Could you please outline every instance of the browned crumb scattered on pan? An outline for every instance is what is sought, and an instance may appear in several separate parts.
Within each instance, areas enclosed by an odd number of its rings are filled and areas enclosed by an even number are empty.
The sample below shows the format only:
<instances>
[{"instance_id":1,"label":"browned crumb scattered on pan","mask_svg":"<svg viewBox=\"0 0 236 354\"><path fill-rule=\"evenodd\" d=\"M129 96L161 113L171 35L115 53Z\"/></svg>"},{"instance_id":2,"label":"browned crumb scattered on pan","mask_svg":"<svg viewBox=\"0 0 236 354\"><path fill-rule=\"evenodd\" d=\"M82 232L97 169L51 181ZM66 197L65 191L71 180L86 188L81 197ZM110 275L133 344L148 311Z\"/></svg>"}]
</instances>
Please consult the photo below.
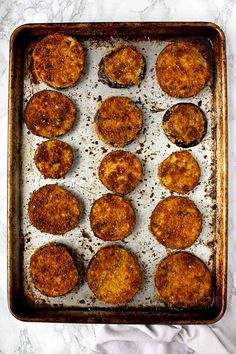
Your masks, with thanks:
<instances>
[{"instance_id":1,"label":"browned crumb scattered on pan","mask_svg":"<svg viewBox=\"0 0 236 354\"><path fill-rule=\"evenodd\" d=\"M151 216L150 225L151 231L157 240L167 248L179 249L183 249L192 245L198 237L202 228L202 219L201 214L194 202L187 198L176 196L171 196L158 203Z\"/></svg>"},{"instance_id":2,"label":"browned crumb scattered on pan","mask_svg":"<svg viewBox=\"0 0 236 354\"><path fill-rule=\"evenodd\" d=\"M103 302L114 304L120 304L125 303L132 299L141 287L143 279L143 272L135 256L125 249L119 246L108 246L103 248L102 248L94 255L89 264L87 271L87 281L90 288L96 297Z\"/></svg>"},{"instance_id":3,"label":"browned crumb scattered on pan","mask_svg":"<svg viewBox=\"0 0 236 354\"><path fill-rule=\"evenodd\" d=\"M169 140L173 143L180 147L186 148L194 146L200 143L205 135L207 130L207 121L205 116L203 112L199 107L194 104L190 103L180 103L173 106L166 112L164 116L162 125L165 133Z\"/></svg>"},{"instance_id":4,"label":"browned crumb scattered on pan","mask_svg":"<svg viewBox=\"0 0 236 354\"><path fill-rule=\"evenodd\" d=\"M187 151L178 151L173 153L160 164L158 169L158 173L161 183L172 192L176 192L181 194L185 194L191 191L198 184L200 177L201 173L199 164L193 156Z\"/></svg>"},{"instance_id":5,"label":"browned crumb scattered on pan","mask_svg":"<svg viewBox=\"0 0 236 354\"><path fill-rule=\"evenodd\" d=\"M100 81L101 81L111 87L116 88L124 88L140 84L144 76L146 67L144 58L142 54L134 47L129 45L122 45L114 48L107 53L105 55L101 60L99 66L99 70L98 74Z\"/></svg>"},{"instance_id":6,"label":"browned crumb scattered on pan","mask_svg":"<svg viewBox=\"0 0 236 354\"><path fill-rule=\"evenodd\" d=\"M135 226L136 221L135 212L130 201L122 196L114 195L109 193L96 200L93 204L90 214L90 219L91 227L95 235L105 241L111 240L109 241L121 240L125 238L131 234Z\"/></svg>"},{"instance_id":7,"label":"browned crumb scattered on pan","mask_svg":"<svg viewBox=\"0 0 236 354\"><path fill-rule=\"evenodd\" d=\"M180 252L169 255L160 262L157 268L155 276L155 283L157 291L160 296L166 303L185 308L186 307L204 307L209 306L212 300L212 281L210 272L204 263L197 257L187 252Z\"/></svg>"},{"instance_id":8,"label":"browned crumb scattered on pan","mask_svg":"<svg viewBox=\"0 0 236 354\"><path fill-rule=\"evenodd\" d=\"M65 233L71 230L77 226L79 219L80 212L80 208L79 201L68 191L60 186L56 184L50 184L39 188L32 193L28 206L29 218L32 225L42 232L49 233L56 235L60 235Z\"/></svg>"},{"instance_id":9,"label":"browned crumb scattered on pan","mask_svg":"<svg viewBox=\"0 0 236 354\"><path fill-rule=\"evenodd\" d=\"M126 97L118 96L112 96L114 97L109 97L104 101L100 105L95 117L95 129L98 136L105 142L111 145L118 147L123 147L128 144L132 142L138 135L142 127L143 116L142 112L135 104L132 100Z\"/></svg>"},{"instance_id":10,"label":"browned crumb scattered on pan","mask_svg":"<svg viewBox=\"0 0 236 354\"><path fill-rule=\"evenodd\" d=\"M193 43L180 41L170 44L163 49L157 59L156 66L156 70L157 80L163 91L169 95L174 97L178 97L182 98L186 97L190 97L196 94L205 87L210 77L210 67L208 59L203 54Z\"/></svg>"},{"instance_id":11,"label":"browned crumb scattered on pan","mask_svg":"<svg viewBox=\"0 0 236 354\"><path fill-rule=\"evenodd\" d=\"M54 297L61 296L66 294L73 290L76 286L82 282L82 274L79 274L78 270L72 257L67 247L61 244L57 243L49 243L36 250L31 257L30 262L30 274L33 282L35 286L42 294L47 296Z\"/></svg>"},{"instance_id":12,"label":"browned crumb scattered on pan","mask_svg":"<svg viewBox=\"0 0 236 354\"><path fill-rule=\"evenodd\" d=\"M36 45L33 52L33 60L34 70L39 79L51 86L57 88L65 88L74 86L80 78L84 68L84 51L80 43L75 38L59 33L53 34L45 37L39 42Z\"/></svg>"},{"instance_id":13,"label":"browned crumb scattered on pan","mask_svg":"<svg viewBox=\"0 0 236 354\"><path fill-rule=\"evenodd\" d=\"M34 156L34 161L36 166L42 175L46 178L58 179L59 178L64 177L71 167L73 163L73 154L72 150L68 144L64 142L57 140L49 140L40 144L37 149Z\"/></svg>"},{"instance_id":14,"label":"browned crumb scattered on pan","mask_svg":"<svg viewBox=\"0 0 236 354\"><path fill-rule=\"evenodd\" d=\"M34 134L40 136L49 138L58 136L67 133L72 127L76 119L76 109L74 104L68 97L63 94L56 91L48 90L44 90L39 92L38 92L31 97L26 107L24 112L24 116L25 122L29 130Z\"/></svg>"},{"instance_id":15,"label":"browned crumb scattered on pan","mask_svg":"<svg viewBox=\"0 0 236 354\"><path fill-rule=\"evenodd\" d=\"M110 190L116 193L123 195L129 193L134 190L137 185L141 180L142 176L142 166L140 161L135 155L128 151L121 150L117 150L109 153L104 157L100 165L99 170L99 177L102 183Z\"/></svg>"}]
</instances>

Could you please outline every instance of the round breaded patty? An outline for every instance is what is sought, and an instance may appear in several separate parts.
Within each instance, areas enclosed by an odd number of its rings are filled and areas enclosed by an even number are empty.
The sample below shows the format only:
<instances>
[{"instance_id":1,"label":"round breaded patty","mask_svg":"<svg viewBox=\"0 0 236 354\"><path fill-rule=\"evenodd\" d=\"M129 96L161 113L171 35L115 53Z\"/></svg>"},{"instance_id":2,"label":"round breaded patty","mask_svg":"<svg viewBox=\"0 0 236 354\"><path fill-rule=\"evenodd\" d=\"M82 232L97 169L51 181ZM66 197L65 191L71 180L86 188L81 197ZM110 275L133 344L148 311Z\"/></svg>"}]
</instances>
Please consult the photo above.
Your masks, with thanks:
<instances>
[{"instance_id":1,"label":"round breaded patty","mask_svg":"<svg viewBox=\"0 0 236 354\"><path fill-rule=\"evenodd\" d=\"M176 192L181 194L185 194L191 191L198 184L200 177L201 173L199 164L193 156L187 151L178 151L173 153L160 164L158 169L158 173L161 183L172 192Z\"/></svg>"},{"instance_id":2,"label":"round breaded patty","mask_svg":"<svg viewBox=\"0 0 236 354\"><path fill-rule=\"evenodd\" d=\"M55 297L64 295L71 291L77 285L82 282L82 275L78 273L78 270L66 246L60 244L54 243L50 243L36 250L31 257L30 262L30 274L34 284L37 289L44 295L52 297Z\"/></svg>"},{"instance_id":3,"label":"round breaded patty","mask_svg":"<svg viewBox=\"0 0 236 354\"><path fill-rule=\"evenodd\" d=\"M104 56L100 62L98 75L100 80L101 81L111 87L116 88L124 88L140 84L140 83L144 76L146 67L144 58L142 54L133 46L122 45L112 49Z\"/></svg>"},{"instance_id":4,"label":"round breaded patty","mask_svg":"<svg viewBox=\"0 0 236 354\"><path fill-rule=\"evenodd\" d=\"M137 259L127 250L119 246L109 246L102 248L94 255L89 264L87 271L87 281L90 288L94 294L98 299L107 303L116 304L120 304L125 303L132 299L141 287L143 278L143 273L141 268L138 263Z\"/></svg>"},{"instance_id":5,"label":"round breaded patty","mask_svg":"<svg viewBox=\"0 0 236 354\"><path fill-rule=\"evenodd\" d=\"M40 144L37 149L34 156L34 161L38 169L42 175L46 178L52 178L54 179L64 177L69 170L72 165L73 161L73 153L69 145L64 142L57 140L49 140Z\"/></svg>"},{"instance_id":6,"label":"round breaded patty","mask_svg":"<svg viewBox=\"0 0 236 354\"><path fill-rule=\"evenodd\" d=\"M110 241L121 240L125 238L131 234L135 226L136 221L135 212L132 206L131 202L123 197L115 195L109 193L96 200L93 204L90 214L90 219L91 227L95 235L105 241Z\"/></svg>"},{"instance_id":7,"label":"round breaded patty","mask_svg":"<svg viewBox=\"0 0 236 354\"><path fill-rule=\"evenodd\" d=\"M134 155L131 152L120 150L109 152L105 157L104 157L100 165L99 170L99 177L102 183L110 190L116 193L123 195L129 193L134 190L137 185L141 180L142 176L142 166L140 160Z\"/></svg>"},{"instance_id":8,"label":"round breaded patty","mask_svg":"<svg viewBox=\"0 0 236 354\"><path fill-rule=\"evenodd\" d=\"M76 109L74 104L68 97L63 94L56 91L48 90L43 90L33 95L30 99L25 109L24 113L24 117L26 124L28 128L33 134L44 137L49 138L55 137L67 133L71 129L75 121L76 117Z\"/></svg>"},{"instance_id":9,"label":"round breaded patty","mask_svg":"<svg viewBox=\"0 0 236 354\"><path fill-rule=\"evenodd\" d=\"M198 237L202 228L202 219L201 214L194 202L187 198L175 196L171 196L158 203L151 216L150 223L150 227L151 231L157 240L167 248L179 249L183 249L192 245Z\"/></svg>"},{"instance_id":10,"label":"round breaded patty","mask_svg":"<svg viewBox=\"0 0 236 354\"><path fill-rule=\"evenodd\" d=\"M119 147L123 147L128 144L132 142L138 135L142 127L143 116L142 112L135 104L132 100L126 97L118 96L110 97L103 101L100 105L95 117L95 129L98 136L105 142L111 145Z\"/></svg>"},{"instance_id":11,"label":"round breaded patty","mask_svg":"<svg viewBox=\"0 0 236 354\"><path fill-rule=\"evenodd\" d=\"M169 255L160 262L157 268L155 276L155 282L156 288L161 298L167 303L182 307L205 307L210 305L212 298L212 281L210 272L206 266L198 257L186 252L180 252Z\"/></svg>"},{"instance_id":12,"label":"round breaded patty","mask_svg":"<svg viewBox=\"0 0 236 354\"><path fill-rule=\"evenodd\" d=\"M58 88L65 88L74 86L80 78L84 67L84 51L80 43L75 38L58 33L47 36L37 43L33 52L33 61L34 71L39 80L43 81L49 85Z\"/></svg>"},{"instance_id":13,"label":"round breaded patty","mask_svg":"<svg viewBox=\"0 0 236 354\"><path fill-rule=\"evenodd\" d=\"M186 148L194 146L200 143L206 133L207 129L207 121L203 112L199 107L191 103L180 103L173 106L166 112L164 116L162 125L165 133L169 140L173 143L180 147Z\"/></svg>"},{"instance_id":14,"label":"round breaded patty","mask_svg":"<svg viewBox=\"0 0 236 354\"><path fill-rule=\"evenodd\" d=\"M80 212L80 208L79 201L68 191L60 186L56 184L50 184L39 188L32 193L28 206L28 211L31 224L35 227L42 232L49 233L56 235L60 235L65 233L71 230L77 226L79 219Z\"/></svg>"},{"instance_id":15,"label":"round breaded patty","mask_svg":"<svg viewBox=\"0 0 236 354\"><path fill-rule=\"evenodd\" d=\"M189 42L174 42L176 43L170 44L163 49L157 59L156 66L156 73L158 82L164 92L171 96L181 98L193 96L203 89L206 85L210 76L210 67L208 61L197 47L193 44Z\"/></svg>"}]
</instances>

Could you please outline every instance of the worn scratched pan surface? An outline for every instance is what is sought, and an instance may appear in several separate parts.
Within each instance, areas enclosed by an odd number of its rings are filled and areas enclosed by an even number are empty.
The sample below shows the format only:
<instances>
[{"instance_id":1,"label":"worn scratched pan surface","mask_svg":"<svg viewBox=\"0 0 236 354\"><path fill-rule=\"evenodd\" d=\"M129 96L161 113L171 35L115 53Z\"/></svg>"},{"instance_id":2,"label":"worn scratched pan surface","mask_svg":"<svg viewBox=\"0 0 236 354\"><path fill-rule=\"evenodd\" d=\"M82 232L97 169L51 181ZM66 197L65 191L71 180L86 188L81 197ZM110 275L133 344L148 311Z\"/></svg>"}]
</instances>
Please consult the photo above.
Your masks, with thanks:
<instances>
[{"instance_id":1,"label":"worn scratched pan surface","mask_svg":"<svg viewBox=\"0 0 236 354\"><path fill-rule=\"evenodd\" d=\"M10 311L19 319L29 321L132 323L211 323L217 321L223 314L226 306L227 248L227 114L225 40L223 32L215 25L210 23L72 23L70 24L40 24L24 25L16 29L11 38L10 52L9 103L8 199L8 295ZM98 101L112 95L125 95L134 100L144 113L144 124L140 136L125 148L137 155L142 161L144 172L143 180L129 196L135 207L137 215L137 225L133 233L126 240L117 242L136 254L144 270L145 275L142 289L132 300L124 306L107 305L95 299L86 283L65 296L54 298L49 298L40 294L32 284L29 274L29 259L35 249L49 242L58 241L72 248L78 257L82 257L85 268L93 255L100 247L112 243L102 241L94 236L89 223L89 214L93 201L108 191L98 179L98 167L105 153L114 150L96 138L93 127L93 120L96 112ZM73 88L63 90L75 103L79 111L77 123L71 131L60 139L71 144L75 154L75 162L72 171L62 180L58 180L59 184L65 186L81 199L83 206L83 215L77 228L61 237L40 233L30 224L27 213L27 205L31 191L54 181L42 179L33 162L33 157L37 145L46 139L35 136L28 131L23 120L23 110L32 94L48 87L45 83L37 83L31 74L30 55L34 43L44 36L56 32L60 32L76 36L86 50L86 67L82 80ZM198 240L186 250L201 258L208 266L212 273L214 294L212 303L208 308L182 309L165 305L158 296L154 288L154 272L157 265L169 251L155 240L148 228L150 214L160 199L169 195L168 191L161 185L157 177L157 165L172 152L180 149L166 139L162 126L162 118L167 109L179 102L191 102L199 105L204 112L208 122L207 134L199 145L189 149L199 162L202 173L200 184L189 195L203 214L203 230ZM191 98L181 99L172 98L162 92L155 79L155 63L157 56L166 45L181 39L196 41L208 51L212 69L209 84L198 94ZM101 58L108 49L115 45L124 43L133 44L142 52L146 60L147 68L145 77L140 86L127 89L112 89L98 81L97 66Z\"/></svg>"}]
</instances>

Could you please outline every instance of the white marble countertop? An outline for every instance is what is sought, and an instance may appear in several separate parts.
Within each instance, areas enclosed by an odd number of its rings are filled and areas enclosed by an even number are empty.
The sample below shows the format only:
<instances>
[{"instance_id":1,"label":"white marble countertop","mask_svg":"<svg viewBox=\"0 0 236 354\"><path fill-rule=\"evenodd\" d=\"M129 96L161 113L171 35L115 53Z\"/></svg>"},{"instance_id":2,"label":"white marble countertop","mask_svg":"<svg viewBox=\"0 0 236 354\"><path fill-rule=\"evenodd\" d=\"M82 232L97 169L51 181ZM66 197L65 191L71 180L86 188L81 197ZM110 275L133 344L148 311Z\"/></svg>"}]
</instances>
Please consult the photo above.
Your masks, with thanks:
<instances>
[{"instance_id":1,"label":"white marble countertop","mask_svg":"<svg viewBox=\"0 0 236 354\"><path fill-rule=\"evenodd\" d=\"M0 296L0 353L49 354L57 354L74 353L89 354L88 349L84 347L88 338L92 340L94 326L90 325L24 323L17 320L10 314L7 305L7 237L6 226L7 142L8 54L10 33L18 26L25 23L48 22L74 22L97 21L209 21L217 23L225 32L227 41L228 87L229 117L229 291L229 295L236 292L236 185L236 147L233 142L236 138L236 123L234 113L236 109L236 46L235 42L236 24L236 0L230 0L125 0L21 0L2 0L0 7L0 85L1 89L0 100L0 154L1 158L0 167Z\"/></svg>"}]
</instances>

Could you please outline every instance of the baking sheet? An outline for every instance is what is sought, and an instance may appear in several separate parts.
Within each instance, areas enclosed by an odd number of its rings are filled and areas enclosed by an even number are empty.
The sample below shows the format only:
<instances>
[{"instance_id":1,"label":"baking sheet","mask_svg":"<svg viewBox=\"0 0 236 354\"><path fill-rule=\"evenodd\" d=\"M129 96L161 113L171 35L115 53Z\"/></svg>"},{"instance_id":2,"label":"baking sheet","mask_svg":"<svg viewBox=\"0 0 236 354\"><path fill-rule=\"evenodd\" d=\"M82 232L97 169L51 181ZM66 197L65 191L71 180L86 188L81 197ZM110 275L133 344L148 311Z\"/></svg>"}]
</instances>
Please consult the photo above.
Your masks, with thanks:
<instances>
[{"instance_id":1,"label":"baking sheet","mask_svg":"<svg viewBox=\"0 0 236 354\"><path fill-rule=\"evenodd\" d=\"M213 85L213 73L207 87L192 98L184 99L173 98L163 93L156 81L155 72L155 64L157 56L164 47L172 41L168 40L150 40L148 37L142 40L127 40L117 37L112 37L105 40L83 40L83 44L86 51L86 68L85 73L80 82L73 88L66 89L60 91L73 100L78 110L77 121L72 131L58 138L72 145L75 157L74 164L71 171L66 175L65 179L56 180L44 179L34 165L33 157L38 144L46 140L29 132L23 123L21 139L22 181L21 189L22 203L22 208L21 228L24 245L23 262L23 284L24 296L34 304L48 306L54 305L66 308L113 308L118 306L105 304L95 298L85 281L81 288L76 288L70 293L62 297L52 298L44 296L33 286L29 274L29 260L35 249L49 242L56 241L67 245L82 257L85 268L91 258L100 247L112 244L119 244L131 250L138 258L140 263L144 270L144 282L141 290L128 304L117 307L134 308L159 308L165 306L157 294L154 287L154 272L159 261L167 255L167 249L156 241L149 230L149 218L157 203L163 198L169 196L170 192L161 185L157 176L157 166L172 152L182 150L170 142L165 135L162 126L162 119L165 111L173 105L180 102L190 102L200 106L206 116L208 124L207 133L202 142L196 146L188 149L199 162L201 169L201 175L200 184L188 195L196 204L202 214L203 220L203 229L197 241L190 247L186 249L202 259L214 274L216 266L215 259L216 216L216 185L214 177L216 173L216 146L215 123L219 118L215 113L212 89ZM143 129L136 140L124 148L139 157L142 163L144 171L142 182L127 196L135 207L137 218L137 223L132 235L122 241L112 242L105 242L95 237L90 227L89 214L93 201L109 191L103 186L98 177L98 167L105 154L115 149L100 141L94 131L93 122L99 101L114 95L127 96L137 103L144 113ZM42 233L32 226L29 221L27 209L30 193L41 186L55 182L67 188L79 198L83 210L78 227L62 236L58 236ZM134 86L128 89L112 89L98 81L97 66L104 53L114 45L127 43L135 45L143 54L146 60L147 68L146 75L140 86ZM24 82L24 108L31 95L43 89L52 89L44 83L33 84L27 61L25 61Z\"/></svg>"}]
</instances>

